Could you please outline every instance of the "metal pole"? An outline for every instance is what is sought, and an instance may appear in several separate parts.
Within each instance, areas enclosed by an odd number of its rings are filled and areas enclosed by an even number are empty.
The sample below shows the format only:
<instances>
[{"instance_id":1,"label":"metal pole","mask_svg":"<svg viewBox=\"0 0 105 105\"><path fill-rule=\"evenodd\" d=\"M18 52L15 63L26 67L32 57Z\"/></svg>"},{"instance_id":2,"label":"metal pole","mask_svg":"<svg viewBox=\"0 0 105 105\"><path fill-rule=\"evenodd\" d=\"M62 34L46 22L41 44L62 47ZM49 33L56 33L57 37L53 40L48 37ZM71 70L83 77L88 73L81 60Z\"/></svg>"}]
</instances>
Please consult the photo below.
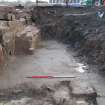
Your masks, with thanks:
<instances>
[{"instance_id":1,"label":"metal pole","mask_svg":"<svg viewBox=\"0 0 105 105\"><path fill-rule=\"evenodd\" d=\"M27 76L29 77L24 77L26 78L39 79L50 79L63 78L75 78L75 76Z\"/></svg>"}]
</instances>

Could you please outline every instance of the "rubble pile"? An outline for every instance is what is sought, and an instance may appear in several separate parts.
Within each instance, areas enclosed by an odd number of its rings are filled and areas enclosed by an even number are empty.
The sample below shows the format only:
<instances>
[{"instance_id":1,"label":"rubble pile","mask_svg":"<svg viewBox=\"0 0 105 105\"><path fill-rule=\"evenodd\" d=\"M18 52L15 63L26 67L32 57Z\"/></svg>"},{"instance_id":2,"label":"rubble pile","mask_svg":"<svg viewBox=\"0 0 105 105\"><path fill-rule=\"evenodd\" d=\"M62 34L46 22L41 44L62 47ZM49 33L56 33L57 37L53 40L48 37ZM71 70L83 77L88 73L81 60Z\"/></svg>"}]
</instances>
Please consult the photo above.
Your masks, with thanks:
<instances>
[{"instance_id":1,"label":"rubble pile","mask_svg":"<svg viewBox=\"0 0 105 105\"><path fill-rule=\"evenodd\" d=\"M15 39L16 33L22 31L23 30L25 26L20 22L15 20L16 21L7 21L9 22L5 21L7 22L7 27L3 33L3 44L5 47L7 54L8 55L14 55L15 47Z\"/></svg>"},{"instance_id":2,"label":"rubble pile","mask_svg":"<svg viewBox=\"0 0 105 105\"><path fill-rule=\"evenodd\" d=\"M2 33L3 35L3 44L5 47L7 54L8 55L20 54L21 52L21 54L23 53L25 54L26 52L26 54L30 52L33 52L38 43L39 39L38 40L39 36L39 29L33 26L30 26L32 25L26 27L24 24L17 20L13 21L11 21L7 22L5 29Z\"/></svg>"},{"instance_id":3,"label":"rubble pile","mask_svg":"<svg viewBox=\"0 0 105 105\"><path fill-rule=\"evenodd\" d=\"M0 21L0 38L1 48L3 48L3 50L0 49L0 64L5 63L3 62L8 60L7 59L11 56L9 55L25 54L31 54L35 51L34 50L37 46L40 38L39 37L39 29L34 26L25 26L22 22L18 20L13 20L15 21ZM2 57L1 55L2 53Z\"/></svg>"},{"instance_id":4,"label":"rubble pile","mask_svg":"<svg viewBox=\"0 0 105 105\"><path fill-rule=\"evenodd\" d=\"M14 87L15 88L9 88L7 91L6 89L0 90L1 94L0 95L0 105L31 105L62 105L96 105L96 93L90 85L87 89L87 87L86 84L80 85L77 87L71 86L70 82L74 82L75 84L75 81L59 81L61 82L54 84L56 85L49 85L51 84L45 85L45 84L38 88L33 85L32 83L26 84L25 83ZM80 87L81 91L78 92L74 89L77 88L77 91ZM82 92L86 91L86 93L85 94ZM71 89L72 87L73 91ZM84 97L81 96L84 95ZM75 91L75 96L74 94ZM91 92L90 90L91 88Z\"/></svg>"},{"instance_id":5,"label":"rubble pile","mask_svg":"<svg viewBox=\"0 0 105 105\"><path fill-rule=\"evenodd\" d=\"M6 51L4 47L4 45L3 34L8 30L7 23L6 21L0 21L0 70L2 70L4 65L5 65Z\"/></svg>"},{"instance_id":6,"label":"rubble pile","mask_svg":"<svg viewBox=\"0 0 105 105\"><path fill-rule=\"evenodd\" d=\"M31 26L27 26L23 31L17 33L16 36L16 37L15 41L16 39L15 44L15 54L19 54L24 53L25 54L29 54L33 53L35 48L37 47L39 39L39 29L37 27L33 26L29 25Z\"/></svg>"}]
</instances>

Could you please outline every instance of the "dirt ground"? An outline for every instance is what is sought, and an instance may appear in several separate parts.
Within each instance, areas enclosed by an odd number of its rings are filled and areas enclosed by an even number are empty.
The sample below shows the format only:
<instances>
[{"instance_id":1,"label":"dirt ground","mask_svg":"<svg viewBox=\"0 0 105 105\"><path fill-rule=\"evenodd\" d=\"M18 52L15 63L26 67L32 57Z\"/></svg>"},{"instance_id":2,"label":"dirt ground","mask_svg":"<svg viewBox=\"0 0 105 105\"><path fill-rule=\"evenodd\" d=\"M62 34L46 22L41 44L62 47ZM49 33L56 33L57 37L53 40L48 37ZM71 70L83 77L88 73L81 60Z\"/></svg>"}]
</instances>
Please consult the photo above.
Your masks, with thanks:
<instances>
[{"instance_id":1,"label":"dirt ground","mask_svg":"<svg viewBox=\"0 0 105 105\"><path fill-rule=\"evenodd\" d=\"M41 46L34 51L36 52L32 55L28 55L12 56L10 59L8 64L6 64L4 70L0 72L0 105L105 105L105 78L97 72L95 71L100 71L96 65L94 67L93 61L96 61L96 63L98 65L101 60L102 60L101 68L104 64L104 51L103 53L104 47L104 41L102 36L104 36L104 19L97 19L96 12L98 11L94 8L90 9L83 9L79 8L78 10L74 9L64 8L55 10L57 9L51 8L51 12L50 10L45 8L41 8L39 13L39 17L35 17L38 19L35 24L40 28L41 32L41 36L44 41L41 42ZM33 76L35 75L45 75L52 76L73 77L71 78L59 78L41 79L37 79L25 78L29 76ZM102 46L99 44L102 40ZM78 58L82 58L82 62L80 59ZM98 62L97 58L100 58Z\"/></svg>"},{"instance_id":2,"label":"dirt ground","mask_svg":"<svg viewBox=\"0 0 105 105\"><path fill-rule=\"evenodd\" d=\"M68 48L66 48L67 46L62 44L55 41L48 41L46 42L42 42L42 48L36 49L35 54L33 55L24 56L12 57L10 61L9 65L7 65L6 70L2 71L1 73L2 75L0 77L0 84L1 84L0 88L9 88L15 86L17 84L21 84L27 82L31 82L37 86L39 86L38 87L44 83L47 83L46 80L42 80L43 79L36 80L24 78L28 76L39 75L48 75L55 76L59 75L64 76L74 76L74 77L81 74L80 72L85 72L83 71L81 66L85 66L76 61L72 55L74 53L69 54L66 50ZM47 80L48 81L56 81L54 80Z\"/></svg>"},{"instance_id":3,"label":"dirt ground","mask_svg":"<svg viewBox=\"0 0 105 105\"><path fill-rule=\"evenodd\" d=\"M0 82L0 105L50 105L80 105L97 105L96 97L105 97L105 90L104 79L100 76L99 75L92 72L87 72L89 71L87 70L92 68L82 62L81 64L78 58L74 57L75 53L71 50L69 49L68 51L68 46L66 45L53 40L48 40L50 41L43 41L42 43L42 47L37 49L33 55L26 56L12 57L9 64L8 64L6 69L3 71L1 71ZM41 75L62 76L70 76L74 78L44 79L34 79L26 78L24 77L31 76L33 75Z\"/></svg>"}]
</instances>

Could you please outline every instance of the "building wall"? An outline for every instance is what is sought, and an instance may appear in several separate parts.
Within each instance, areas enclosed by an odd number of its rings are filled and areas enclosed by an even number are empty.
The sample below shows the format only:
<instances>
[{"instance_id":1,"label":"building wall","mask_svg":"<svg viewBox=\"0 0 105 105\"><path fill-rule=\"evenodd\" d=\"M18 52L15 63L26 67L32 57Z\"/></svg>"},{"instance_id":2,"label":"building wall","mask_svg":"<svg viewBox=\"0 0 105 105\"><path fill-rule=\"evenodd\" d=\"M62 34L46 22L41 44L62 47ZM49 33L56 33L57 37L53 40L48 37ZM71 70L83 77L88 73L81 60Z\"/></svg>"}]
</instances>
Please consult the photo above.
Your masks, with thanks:
<instances>
[{"instance_id":1,"label":"building wall","mask_svg":"<svg viewBox=\"0 0 105 105\"><path fill-rule=\"evenodd\" d=\"M52 3L59 4L64 3L64 0L49 0L49 3L51 3L54 4Z\"/></svg>"},{"instance_id":2,"label":"building wall","mask_svg":"<svg viewBox=\"0 0 105 105\"><path fill-rule=\"evenodd\" d=\"M8 20L12 21L15 20L15 15L11 13L8 13Z\"/></svg>"},{"instance_id":3,"label":"building wall","mask_svg":"<svg viewBox=\"0 0 105 105\"><path fill-rule=\"evenodd\" d=\"M7 17L8 13L14 13L14 7L6 6L1 6L0 4L0 20L4 20L8 19L8 15Z\"/></svg>"}]
</instances>

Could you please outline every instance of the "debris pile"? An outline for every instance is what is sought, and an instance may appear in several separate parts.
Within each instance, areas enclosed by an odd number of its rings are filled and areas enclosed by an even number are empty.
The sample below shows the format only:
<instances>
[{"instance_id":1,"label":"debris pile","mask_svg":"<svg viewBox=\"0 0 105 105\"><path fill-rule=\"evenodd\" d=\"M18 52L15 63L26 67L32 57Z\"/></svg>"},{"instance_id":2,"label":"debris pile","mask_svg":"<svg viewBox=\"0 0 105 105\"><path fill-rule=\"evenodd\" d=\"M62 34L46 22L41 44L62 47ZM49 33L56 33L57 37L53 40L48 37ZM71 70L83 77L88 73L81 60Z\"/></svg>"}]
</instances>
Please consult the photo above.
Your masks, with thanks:
<instances>
[{"instance_id":1,"label":"debris pile","mask_svg":"<svg viewBox=\"0 0 105 105\"><path fill-rule=\"evenodd\" d=\"M29 25L31 26L27 26L22 32L18 32L16 35L16 37L15 41L16 39L15 44L15 54L19 54L24 53L25 54L29 54L33 53L35 48L37 47L39 39L39 29L37 27L33 26Z\"/></svg>"},{"instance_id":2,"label":"debris pile","mask_svg":"<svg viewBox=\"0 0 105 105\"><path fill-rule=\"evenodd\" d=\"M22 22L18 20L13 20L15 21L0 21L0 40L1 48L4 50L0 50L0 65L2 65L1 61L2 63L2 60L4 64L4 60L6 64L7 59L11 56L12 54L12 56L20 54L33 54L34 50L37 46L40 39L39 36L40 38L40 32L38 28L34 26L28 25L30 26L25 26ZM2 53L2 57L1 55Z\"/></svg>"},{"instance_id":3,"label":"debris pile","mask_svg":"<svg viewBox=\"0 0 105 105\"><path fill-rule=\"evenodd\" d=\"M12 21L6 22L7 26L5 28L1 27L3 28L1 29L5 31L2 31L3 37L3 44L5 47L7 54L7 55L11 55L23 53L27 53L26 54L30 52L33 52L38 43L39 39L39 29L37 27L33 26L30 26L32 25L26 27L24 24L19 21L15 20L16 21Z\"/></svg>"},{"instance_id":4,"label":"debris pile","mask_svg":"<svg viewBox=\"0 0 105 105\"><path fill-rule=\"evenodd\" d=\"M23 30L25 26L19 21L15 21L17 20L13 21L7 21L9 22L5 21L7 22L7 26L4 32L3 33L3 43L5 47L7 54L8 55L14 55L15 47L15 41L16 33L22 31Z\"/></svg>"},{"instance_id":5,"label":"debris pile","mask_svg":"<svg viewBox=\"0 0 105 105\"><path fill-rule=\"evenodd\" d=\"M78 91L75 91L76 94L78 94L78 97L74 95L72 95L74 91L74 88L76 87L72 87L73 91L72 92L70 82L72 81L61 81L53 85L47 84L49 85L42 85L41 87L37 88L36 89L35 85L32 85L32 83L25 84L25 83L14 87L14 88L0 90L0 97L1 95L0 100L2 100L0 104L3 105L31 105L29 104L34 105L50 105L48 104L53 105L97 105L93 102L96 100L96 95L93 96L92 93L94 91L88 93L87 90L87 88L84 88L83 85L77 88L81 88L81 90L82 94L85 90L87 92L84 96L84 97L81 96L81 92L79 95ZM89 86L89 90L91 87L92 86ZM85 83L84 85L86 86ZM93 90L93 88L91 89Z\"/></svg>"}]
</instances>

